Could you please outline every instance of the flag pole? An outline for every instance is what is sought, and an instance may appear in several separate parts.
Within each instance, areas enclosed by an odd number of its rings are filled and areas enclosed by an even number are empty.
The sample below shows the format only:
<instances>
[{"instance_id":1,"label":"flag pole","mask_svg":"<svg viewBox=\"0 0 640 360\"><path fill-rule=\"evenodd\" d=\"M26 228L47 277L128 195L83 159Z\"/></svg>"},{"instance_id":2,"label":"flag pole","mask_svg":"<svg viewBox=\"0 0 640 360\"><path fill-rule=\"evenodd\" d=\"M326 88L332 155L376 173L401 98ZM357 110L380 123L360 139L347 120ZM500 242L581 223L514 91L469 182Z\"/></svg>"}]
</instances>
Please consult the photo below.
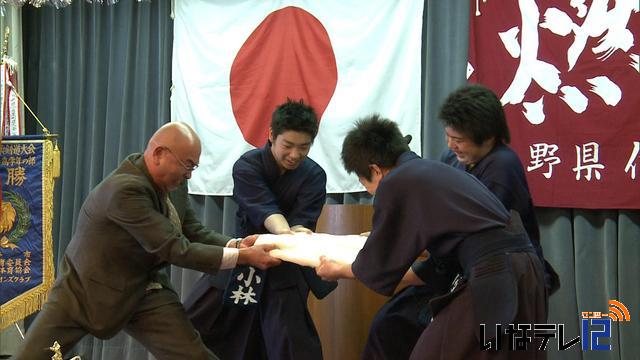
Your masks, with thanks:
<instances>
[{"instance_id":1,"label":"flag pole","mask_svg":"<svg viewBox=\"0 0 640 360\"><path fill-rule=\"evenodd\" d=\"M10 87L15 95L26 108L40 126L44 136L49 139L54 139L53 162L53 177L56 178L60 176L60 158L61 156L57 141L58 134L51 134L47 127L41 122L39 118L29 106L20 94L18 90L8 78L5 84ZM10 31L10 27L6 26L4 34L2 48L2 57L1 64L7 64L7 66L11 66L11 61L8 61L8 47ZM4 118L0 120L4 123Z\"/></svg>"},{"instance_id":2,"label":"flag pole","mask_svg":"<svg viewBox=\"0 0 640 360\"><path fill-rule=\"evenodd\" d=\"M2 50L2 61L4 62L5 57L9 56L8 55L8 46L10 31L10 27L6 25L5 29L3 41Z\"/></svg>"}]
</instances>

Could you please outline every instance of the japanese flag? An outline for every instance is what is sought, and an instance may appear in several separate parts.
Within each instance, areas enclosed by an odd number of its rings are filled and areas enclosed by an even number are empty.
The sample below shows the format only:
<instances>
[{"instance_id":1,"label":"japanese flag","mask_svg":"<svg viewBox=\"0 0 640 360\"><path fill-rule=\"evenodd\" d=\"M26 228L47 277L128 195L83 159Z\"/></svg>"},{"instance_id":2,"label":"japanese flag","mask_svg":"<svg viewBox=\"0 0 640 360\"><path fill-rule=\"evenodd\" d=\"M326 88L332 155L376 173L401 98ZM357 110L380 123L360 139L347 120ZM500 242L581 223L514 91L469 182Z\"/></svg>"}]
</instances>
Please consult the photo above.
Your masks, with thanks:
<instances>
[{"instance_id":1,"label":"japanese flag","mask_svg":"<svg viewBox=\"0 0 640 360\"><path fill-rule=\"evenodd\" d=\"M193 126L203 141L203 150L199 167L190 181L190 193L213 195L230 195L233 187L231 175L232 164L246 151L266 144L272 111L287 99L302 99L313 106L320 118L319 131L309 155L325 169L328 178L327 192L334 193L359 191L363 189L353 174L349 175L344 171L340 158L342 141L356 120L372 113L378 113L397 122L402 132L414 136L410 148L420 153L421 119L420 115L421 41L423 0L402 1L375 0L357 1L217 1L175 0L173 68L172 121L183 121Z\"/></svg>"}]
</instances>

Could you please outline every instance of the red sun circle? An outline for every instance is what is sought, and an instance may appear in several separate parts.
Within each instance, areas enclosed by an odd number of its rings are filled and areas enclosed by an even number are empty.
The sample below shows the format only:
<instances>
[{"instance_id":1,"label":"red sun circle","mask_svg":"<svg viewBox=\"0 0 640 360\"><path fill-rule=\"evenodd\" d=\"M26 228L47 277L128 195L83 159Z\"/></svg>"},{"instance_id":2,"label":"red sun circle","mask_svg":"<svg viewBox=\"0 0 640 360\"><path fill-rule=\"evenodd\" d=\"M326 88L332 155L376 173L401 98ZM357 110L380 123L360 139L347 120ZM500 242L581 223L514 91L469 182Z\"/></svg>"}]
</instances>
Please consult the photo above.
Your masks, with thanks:
<instances>
[{"instance_id":1,"label":"red sun circle","mask_svg":"<svg viewBox=\"0 0 640 360\"><path fill-rule=\"evenodd\" d=\"M284 102L289 98L296 100L302 99L313 107L320 120L337 86L337 71L336 60L328 33L318 19L308 12L298 7L289 6L270 13L247 38L234 60L230 71L230 94L233 114L245 140L255 147L261 147L266 143L272 114L276 106Z\"/></svg>"}]
</instances>

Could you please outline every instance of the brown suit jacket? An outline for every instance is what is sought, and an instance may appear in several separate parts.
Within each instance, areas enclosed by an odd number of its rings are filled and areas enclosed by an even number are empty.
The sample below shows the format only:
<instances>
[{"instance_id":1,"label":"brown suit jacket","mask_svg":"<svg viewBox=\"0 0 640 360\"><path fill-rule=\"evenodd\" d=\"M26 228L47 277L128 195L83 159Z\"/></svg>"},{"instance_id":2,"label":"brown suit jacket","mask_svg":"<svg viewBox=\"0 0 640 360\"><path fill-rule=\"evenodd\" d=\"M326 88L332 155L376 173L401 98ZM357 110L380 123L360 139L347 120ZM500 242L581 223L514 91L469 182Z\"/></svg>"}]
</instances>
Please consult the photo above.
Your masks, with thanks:
<instances>
[{"instance_id":1,"label":"brown suit jacket","mask_svg":"<svg viewBox=\"0 0 640 360\"><path fill-rule=\"evenodd\" d=\"M48 300L58 302L70 316L92 334L101 338L113 337L130 319L144 295L146 286L152 281L159 282L165 287L172 289L167 276L161 271L166 265L171 264L208 273L216 273L220 266L223 249L229 237L208 230L196 219L193 211L188 205L186 186L172 194L172 200L181 219L182 229L176 228L167 217L168 211L159 191L153 184L141 154L132 154L123 161L119 167L91 191L80 210L76 230L61 262L58 277Z\"/></svg>"}]
</instances>

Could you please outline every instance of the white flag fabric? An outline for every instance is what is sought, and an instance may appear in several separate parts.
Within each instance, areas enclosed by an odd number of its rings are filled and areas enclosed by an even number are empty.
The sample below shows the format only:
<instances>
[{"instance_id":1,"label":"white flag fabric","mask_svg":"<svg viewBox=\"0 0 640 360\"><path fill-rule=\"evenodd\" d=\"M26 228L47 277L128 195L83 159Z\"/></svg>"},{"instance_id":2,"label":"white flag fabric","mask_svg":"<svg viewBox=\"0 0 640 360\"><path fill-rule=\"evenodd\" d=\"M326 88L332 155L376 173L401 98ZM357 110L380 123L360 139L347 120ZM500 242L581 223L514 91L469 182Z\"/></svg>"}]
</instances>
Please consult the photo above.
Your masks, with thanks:
<instances>
[{"instance_id":1,"label":"white flag fabric","mask_svg":"<svg viewBox=\"0 0 640 360\"><path fill-rule=\"evenodd\" d=\"M263 234L259 236L255 243L257 245L275 245L276 249L270 251L270 255L285 261L292 262L304 266L317 267L320 263L320 257L325 255L328 259L345 264L351 264L366 242L367 237L358 235L335 235L320 233L297 233L292 235L288 234L277 235L271 234Z\"/></svg>"},{"instance_id":2,"label":"white flag fabric","mask_svg":"<svg viewBox=\"0 0 640 360\"><path fill-rule=\"evenodd\" d=\"M200 134L203 144L200 168L193 173L189 185L190 193L208 195L230 195L233 187L231 173L232 165L245 152L266 143L272 113L277 104L285 102L288 97L294 100L302 99L313 106L320 118L319 132L308 156L323 166L327 174L327 192L332 193L363 191L356 177L345 172L340 157L342 141L357 119L375 113L397 122L403 134L412 134L411 149L420 154L421 144L420 88L421 80L421 41L423 0L398 1L378 0L348 1L226 1L175 0L175 9L171 107L173 120L189 123Z\"/></svg>"}]
</instances>

